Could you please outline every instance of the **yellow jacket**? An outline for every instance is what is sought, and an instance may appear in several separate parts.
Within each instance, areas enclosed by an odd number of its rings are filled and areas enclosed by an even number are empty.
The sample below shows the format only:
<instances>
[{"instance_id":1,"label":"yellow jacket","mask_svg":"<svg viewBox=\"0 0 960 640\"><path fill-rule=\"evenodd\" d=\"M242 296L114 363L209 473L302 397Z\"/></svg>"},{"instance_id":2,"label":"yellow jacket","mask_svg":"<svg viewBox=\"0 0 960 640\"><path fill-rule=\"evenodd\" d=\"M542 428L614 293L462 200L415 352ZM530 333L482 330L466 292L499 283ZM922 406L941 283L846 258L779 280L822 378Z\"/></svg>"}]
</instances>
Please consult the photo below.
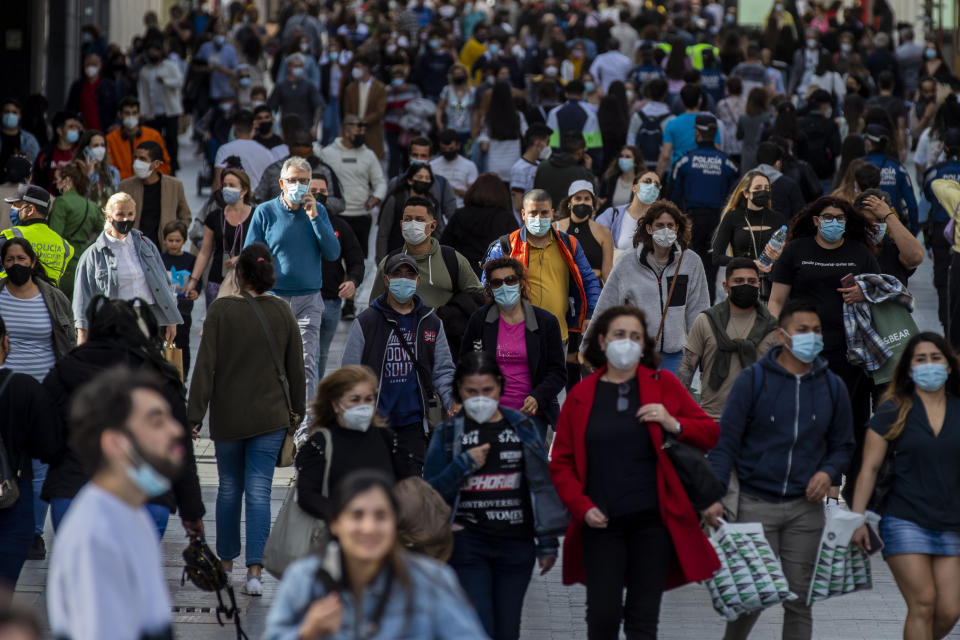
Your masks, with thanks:
<instances>
[{"instance_id":1,"label":"yellow jacket","mask_svg":"<svg viewBox=\"0 0 960 640\"><path fill-rule=\"evenodd\" d=\"M74 249L69 243L42 221L28 221L15 227L0 232L0 246L10 239L17 237L25 238L32 246L47 275L54 284L58 284L69 262L74 256ZM2 277L7 277L4 271Z\"/></svg>"}]
</instances>

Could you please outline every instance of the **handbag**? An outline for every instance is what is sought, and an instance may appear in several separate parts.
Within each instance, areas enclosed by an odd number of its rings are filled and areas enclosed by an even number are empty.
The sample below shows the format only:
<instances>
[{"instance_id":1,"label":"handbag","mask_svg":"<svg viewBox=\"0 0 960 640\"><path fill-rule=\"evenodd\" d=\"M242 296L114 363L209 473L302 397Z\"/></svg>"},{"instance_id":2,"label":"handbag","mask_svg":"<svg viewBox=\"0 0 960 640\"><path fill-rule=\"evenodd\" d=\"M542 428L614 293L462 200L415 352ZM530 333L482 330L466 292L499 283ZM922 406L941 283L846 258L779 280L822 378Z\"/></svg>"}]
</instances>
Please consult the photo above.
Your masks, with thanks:
<instances>
[{"instance_id":1,"label":"handbag","mask_svg":"<svg viewBox=\"0 0 960 640\"><path fill-rule=\"evenodd\" d=\"M288 566L295 561L324 547L331 537L326 522L309 514L300 507L295 499L296 489L294 484L293 490L288 490L264 548L262 563L265 570L279 580ZM329 477L333 451L331 434L327 428L317 429L323 436L325 443L325 463L322 493L324 497L329 497Z\"/></svg>"},{"instance_id":2,"label":"handbag","mask_svg":"<svg viewBox=\"0 0 960 640\"><path fill-rule=\"evenodd\" d=\"M183 358L182 349L175 347L173 343L169 342L164 342L162 352L164 359L175 367L182 383L184 381Z\"/></svg>"},{"instance_id":3,"label":"handbag","mask_svg":"<svg viewBox=\"0 0 960 640\"><path fill-rule=\"evenodd\" d=\"M294 412L290 393L289 384L278 348L274 341L273 335L266 317L253 298L247 291L240 291L240 295L245 298L253 309L262 327L274 364L288 410L289 424L285 438L277 457L276 467L288 467L293 465L296 449L293 435L301 421L301 416Z\"/></svg>"},{"instance_id":4,"label":"handbag","mask_svg":"<svg viewBox=\"0 0 960 640\"><path fill-rule=\"evenodd\" d=\"M919 333L919 329L910 312L906 307L894 301L891 300L870 305L873 328L892 352L891 357L877 369L869 373L877 385L885 384L892 379L895 367L908 343L912 337Z\"/></svg>"},{"instance_id":5,"label":"handbag","mask_svg":"<svg viewBox=\"0 0 960 640\"><path fill-rule=\"evenodd\" d=\"M665 433L662 448L668 455L691 503L696 511L702 511L724 498L726 491L723 485L716 477L705 453L696 447L681 441Z\"/></svg>"},{"instance_id":6,"label":"handbag","mask_svg":"<svg viewBox=\"0 0 960 640\"><path fill-rule=\"evenodd\" d=\"M216 610L217 620L221 627L226 625L221 617L222 613L227 620L233 619L235 623L237 640L250 640L241 627L239 610L236 604L234 590L220 560L204 541L202 535L192 537L188 546L182 553L185 565L181 580L181 587L188 578L196 586L202 590L216 592L218 603ZM220 593L222 589L226 589L230 602L230 608L225 605Z\"/></svg>"}]
</instances>

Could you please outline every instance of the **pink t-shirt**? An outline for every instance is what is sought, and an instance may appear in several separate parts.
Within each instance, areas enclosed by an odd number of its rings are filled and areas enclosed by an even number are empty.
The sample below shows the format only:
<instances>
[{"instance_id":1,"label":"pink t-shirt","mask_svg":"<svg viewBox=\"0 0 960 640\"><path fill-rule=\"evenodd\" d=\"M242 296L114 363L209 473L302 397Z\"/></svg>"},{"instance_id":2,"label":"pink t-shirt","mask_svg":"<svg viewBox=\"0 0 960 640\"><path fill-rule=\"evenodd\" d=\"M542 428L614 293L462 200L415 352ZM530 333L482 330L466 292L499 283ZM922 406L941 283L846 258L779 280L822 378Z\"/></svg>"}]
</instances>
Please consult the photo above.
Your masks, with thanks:
<instances>
[{"instance_id":1,"label":"pink t-shirt","mask_svg":"<svg viewBox=\"0 0 960 640\"><path fill-rule=\"evenodd\" d=\"M530 395L531 387L530 373L528 364L525 337L525 322L513 325L506 323L501 316L499 322L496 358L498 364L505 378L505 388L501 396L500 405L517 410L522 408L525 398Z\"/></svg>"}]
</instances>

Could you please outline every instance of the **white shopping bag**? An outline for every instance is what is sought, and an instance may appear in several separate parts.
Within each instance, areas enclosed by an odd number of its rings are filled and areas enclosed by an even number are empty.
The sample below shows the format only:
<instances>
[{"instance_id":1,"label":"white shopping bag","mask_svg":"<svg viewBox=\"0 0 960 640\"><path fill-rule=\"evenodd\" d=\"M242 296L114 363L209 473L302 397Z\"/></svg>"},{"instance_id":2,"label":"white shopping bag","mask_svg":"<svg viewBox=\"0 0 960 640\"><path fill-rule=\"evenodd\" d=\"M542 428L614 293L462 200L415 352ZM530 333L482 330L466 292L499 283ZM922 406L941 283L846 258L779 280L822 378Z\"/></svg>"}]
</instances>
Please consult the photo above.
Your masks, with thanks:
<instances>
[{"instance_id":1,"label":"white shopping bag","mask_svg":"<svg viewBox=\"0 0 960 640\"><path fill-rule=\"evenodd\" d=\"M866 517L835 505L825 508L825 524L818 550L813 576L807 596L807 604L839 595L872 588L872 577L870 559L860 547L851 543L852 534L866 521Z\"/></svg>"}]
</instances>

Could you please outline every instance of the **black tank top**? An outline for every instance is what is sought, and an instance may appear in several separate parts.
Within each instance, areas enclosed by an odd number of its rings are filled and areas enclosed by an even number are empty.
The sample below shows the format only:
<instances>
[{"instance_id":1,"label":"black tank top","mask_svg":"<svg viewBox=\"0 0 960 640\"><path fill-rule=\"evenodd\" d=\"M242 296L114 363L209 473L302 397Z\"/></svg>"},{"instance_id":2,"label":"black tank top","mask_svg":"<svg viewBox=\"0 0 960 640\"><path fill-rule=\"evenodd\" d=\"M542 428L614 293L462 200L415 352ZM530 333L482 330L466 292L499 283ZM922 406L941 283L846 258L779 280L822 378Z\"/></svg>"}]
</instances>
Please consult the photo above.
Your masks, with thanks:
<instances>
[{"instance_id":1,"label":"black tank top","mask_svg":"<svg viewBox=\"0 0 960 640\"><path fill-rule=\"evenodd\" d=\"M581 245L585 255L592 269L599 270L602 268L602 250L601 246L590 230L589 221L575 222L571 216L567 233L576 238Z\"/></svg>"}]
</instances>

